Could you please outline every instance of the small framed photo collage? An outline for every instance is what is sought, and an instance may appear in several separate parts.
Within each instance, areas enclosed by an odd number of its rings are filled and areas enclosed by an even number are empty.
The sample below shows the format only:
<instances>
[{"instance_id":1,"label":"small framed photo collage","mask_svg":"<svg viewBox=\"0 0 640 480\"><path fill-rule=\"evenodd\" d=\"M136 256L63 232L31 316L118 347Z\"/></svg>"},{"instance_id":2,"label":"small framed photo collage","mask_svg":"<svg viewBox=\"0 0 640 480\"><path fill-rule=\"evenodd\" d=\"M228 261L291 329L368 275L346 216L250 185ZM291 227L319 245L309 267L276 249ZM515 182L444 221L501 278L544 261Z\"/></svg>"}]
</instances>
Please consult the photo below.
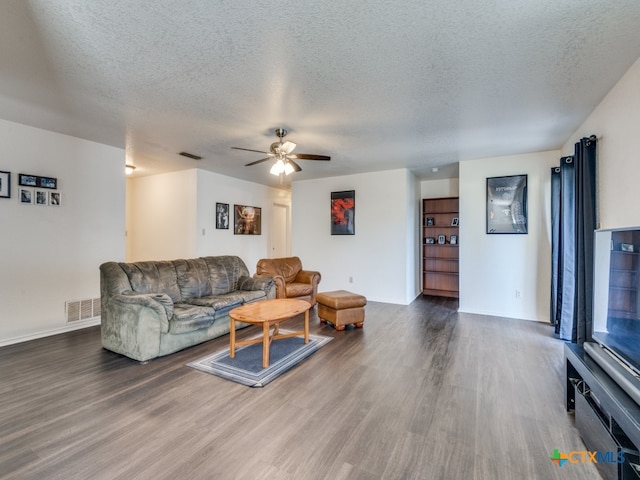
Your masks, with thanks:
<instances>
[{"instance_id":1,"label":"small framed photo collage","mask_svg":"<svg viewBox=\"0 0 640 480\"><path fill-rule=\"evenodd\" d=\"M19 173L18 176L18 199L20 204L60 207L62 202L61 193L57 191L58 185L57 178L47 177Z\"/></svg>"}]
</instances>

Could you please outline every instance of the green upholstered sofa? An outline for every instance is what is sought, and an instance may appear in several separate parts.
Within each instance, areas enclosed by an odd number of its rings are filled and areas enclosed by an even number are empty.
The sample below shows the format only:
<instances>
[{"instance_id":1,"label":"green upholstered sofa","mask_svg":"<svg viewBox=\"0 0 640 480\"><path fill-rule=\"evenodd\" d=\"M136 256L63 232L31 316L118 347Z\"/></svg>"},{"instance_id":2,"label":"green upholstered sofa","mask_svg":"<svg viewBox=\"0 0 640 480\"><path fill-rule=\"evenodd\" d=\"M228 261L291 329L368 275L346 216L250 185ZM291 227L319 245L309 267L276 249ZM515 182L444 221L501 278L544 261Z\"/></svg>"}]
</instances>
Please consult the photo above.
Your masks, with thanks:
<instances>
[{"instance_id":1,"label":"green upholstered sofa","mask_svg":"<svg viewBox=\"0 0 640 480\"><path fill-rule=\"evenodd\" d=\"M244 262L237 256L213 256L193 259L183 259L168 261L147 261L131 263L106 262L100 266L101 293L101 335L104 348L142 362L171 353L225 334L229 332L229 311L240 305L275 297L275 285L272 278L252 278ZM235 323L241 328L248 325Z\"/></svg>"}]
</instances>

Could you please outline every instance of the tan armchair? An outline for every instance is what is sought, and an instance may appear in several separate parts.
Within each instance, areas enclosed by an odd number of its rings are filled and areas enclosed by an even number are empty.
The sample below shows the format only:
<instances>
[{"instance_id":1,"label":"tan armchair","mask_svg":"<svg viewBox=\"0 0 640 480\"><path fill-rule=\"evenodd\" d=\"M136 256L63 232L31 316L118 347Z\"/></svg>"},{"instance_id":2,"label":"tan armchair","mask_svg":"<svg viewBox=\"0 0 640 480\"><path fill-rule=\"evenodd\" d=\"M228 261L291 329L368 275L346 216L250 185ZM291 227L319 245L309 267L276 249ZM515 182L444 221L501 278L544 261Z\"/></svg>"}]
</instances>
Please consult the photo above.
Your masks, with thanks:
<instances>
[{"instance_id":1,"label":"tan armchair","mask_svg":"<svg viewBox=\"0 0 640 480\"><path fill-rule=\"evenodd\" d=\"M275 280L276 288L276 298L296 298L307 300L313 307L316 303L317 287L321 279L320 273L316 271L303 270L301 260L297 257L289 257L285 258L262 259L257 262L255 278L269 276Z\"/></svg>"}]
</instances>

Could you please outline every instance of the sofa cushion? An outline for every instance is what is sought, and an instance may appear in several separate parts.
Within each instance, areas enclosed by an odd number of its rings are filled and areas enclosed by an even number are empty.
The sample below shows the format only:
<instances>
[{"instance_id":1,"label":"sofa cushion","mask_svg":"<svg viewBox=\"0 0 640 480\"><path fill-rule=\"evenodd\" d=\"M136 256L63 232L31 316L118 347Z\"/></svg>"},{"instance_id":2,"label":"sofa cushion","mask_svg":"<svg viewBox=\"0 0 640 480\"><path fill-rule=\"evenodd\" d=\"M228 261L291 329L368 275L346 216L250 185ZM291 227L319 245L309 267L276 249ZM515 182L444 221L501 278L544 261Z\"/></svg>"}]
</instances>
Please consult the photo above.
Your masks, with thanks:
<instances>
[{"instance_id":1,"label":"sofa cushion","mask_svg":"<svg viewBox=\"0 0 640 480\"><path fill-rule=\"evenodd\" d=\"M213 308L182 303L176 303L174 307L173 315L169 322L169 333L178 334L192 331L204 328L208 328L215 320L215 311Z\"/></svg>"},{"instance_id":2,"label":"sofa cushion","mask_svg":"<svg viewBox=\"0 0 640 480\"><path fill-rule=\"evenodd\" d=\"M168 261L143 261L132 263L118 263L127 276L134 292L146 294L151 293L163 293L168 295L174 303L181 300L181 294L178 288L176 270L172 262Z\"/></svg>"},{"instance_id":3,"label":"sofa cushion","mask_svg":"<svg viewBox=\"0 0 640 480\"><path fill-rule=\"evenodd\" d=\"M236 292L220 295L213 295L189 299L187 303L194 305L210 307L215 309L216 311L231 307L232 308L242 305L244 301L243 297Z\"/></svg>"},{"instance_id":4,"label":"sofa cushion","mask_svg":"<svg viewBox=\"0 0 640 480\"><path fill-rule=\"evenodd\" d=\"M196 259L182 259L173 261L177 276L177 284L182 296L182 300L186 302L188 299L211 295L212 293L208 266L202 258Z\"/></svg>"},{"instance_id":5,"label":"sofa cushion","mask_svg":"<svg viewBox=\"0 0 640 480\"><path fill-rule=\"evenodd\" d=\"M244 303L248 303L260 299L266 299L267 295L265 291L261 290L252 291L244 290L240 290L236 292L242 297Z\"/></svg>"},{"instance_id":6,"label":"sofa cushion","mask_svg":"<svg viewBox=\"0 0 640 480\"><path fill-rule=\"evenodd\" d=\"M211 295L220 295L232 292L238 289L238 282L241 277L245 276L249 276L249 272L243 261L238 256L219 256L211 257L202 257L209 267L210 283L212 287Z\"/></svg>"}]
</instances>

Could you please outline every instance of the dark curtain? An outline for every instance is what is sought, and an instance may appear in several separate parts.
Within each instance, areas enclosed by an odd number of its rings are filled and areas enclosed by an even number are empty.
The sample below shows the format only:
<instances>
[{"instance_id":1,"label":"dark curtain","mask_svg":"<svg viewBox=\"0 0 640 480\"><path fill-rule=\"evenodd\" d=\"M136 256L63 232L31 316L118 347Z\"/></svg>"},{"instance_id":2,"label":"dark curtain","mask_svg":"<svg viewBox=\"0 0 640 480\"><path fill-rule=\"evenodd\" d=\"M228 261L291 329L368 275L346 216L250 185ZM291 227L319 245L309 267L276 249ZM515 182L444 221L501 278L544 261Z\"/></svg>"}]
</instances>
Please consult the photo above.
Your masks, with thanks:
<instances>
[{"instance_id":1,"label":"dark curtain","mask_svg":"<svg viewBox=\"0 0 640 480\"><path fill-rule=\"evenodd\" d=\"M561 339L580 344L591 339L593 284L593 237L596 226L596 136L580 139L575 146L574 156L561 158L560 175L560 191L558 247L557 300L556 331Z\"/></svg>"},{"instance_id":2,"label":"dark curtain","mask_svg":"<svg viewBox=\"0 0 640 480\"><path fill-rule=\"evenodd\" d=\"M559 249L560 215L560 184L561 180L560 175L561 167L555 167L551 169L551 243L552 247L551 270L551 293L550 316L549 320L552 325L557 325L559 317L559 294L558 290L559 284L559 260L560 262Z\"/></svg>"}]
</instances>

